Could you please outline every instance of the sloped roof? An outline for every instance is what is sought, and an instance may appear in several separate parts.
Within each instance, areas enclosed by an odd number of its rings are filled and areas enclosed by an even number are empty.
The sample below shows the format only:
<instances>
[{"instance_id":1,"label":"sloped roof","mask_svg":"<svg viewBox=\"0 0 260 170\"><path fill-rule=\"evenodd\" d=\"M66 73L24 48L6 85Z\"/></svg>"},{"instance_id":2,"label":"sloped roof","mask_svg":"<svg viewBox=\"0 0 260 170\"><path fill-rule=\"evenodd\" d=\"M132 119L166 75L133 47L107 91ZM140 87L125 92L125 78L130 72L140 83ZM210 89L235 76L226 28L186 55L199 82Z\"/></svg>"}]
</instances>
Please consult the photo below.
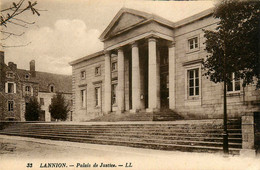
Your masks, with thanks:
<instances>
[{"instance_id":1,"label":"sloped roof","mask_svg":"<svg viewBox=\"0 0 260 170\"><path fill-rule=\"evenodd\" d=\"M104 50L99 51L97 52L86 56L73 61L72 61L69 63L71 66L81 62L84 61L94 58L100 56L104 54Z\"/></svg>"},{"instance_id":2,"label":"sloped roof","mask_svg":"<svg viewBox=\"0 0 260 170\"><path fill-rule=\"evenodd\" d=\"M70 75L65 75L49 73L36 71L36 77L32 77L29 70L17 69L17 74L18 72L21 81L25 81L29 82L38 83L39 85L39 91L42 92L49 92L49 86L53 84L56 92L68 93L72 93L72 76ZM29 73L30 77L29 79L25 79L25 75Z\"/></svg>"},{"instance_id":3,"label":"sloped roof","mask_svg":"<svg viewBox=\"0 0 260 170\"><path fill-rule=\"evenodd\" d=\"M39 83L39 87L40 91L48 91L49 85L54 84L55 88L55 91L58 92L68 93L72 93L72 76L68 75L55 74L43 72L38 72L37 70L36 75L36 79L37 79Z\"/></svg>"}]
</instances>

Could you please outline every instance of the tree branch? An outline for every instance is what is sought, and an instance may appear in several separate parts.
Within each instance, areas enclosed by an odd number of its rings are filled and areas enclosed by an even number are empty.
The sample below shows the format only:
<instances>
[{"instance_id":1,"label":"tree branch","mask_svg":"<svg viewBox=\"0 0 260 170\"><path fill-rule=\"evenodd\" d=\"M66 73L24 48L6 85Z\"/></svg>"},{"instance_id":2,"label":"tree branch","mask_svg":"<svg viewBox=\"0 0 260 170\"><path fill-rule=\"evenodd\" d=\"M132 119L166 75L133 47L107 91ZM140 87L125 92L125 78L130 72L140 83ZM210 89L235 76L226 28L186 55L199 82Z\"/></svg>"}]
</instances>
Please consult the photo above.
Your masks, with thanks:
<instances>
[{"instance_id":1,"label":"tree branch","mask_svg":"<svg viewBox=\"0 0 260 170\"><path fill-rule=\"evenodd\" d=\"M30 42L28 43L23 45L19 45L9 46L2 44L0 45L4 48L8 48L19 47L24 47L29 45L30 44L32 43Z\"/></svg>"}]
</instances>

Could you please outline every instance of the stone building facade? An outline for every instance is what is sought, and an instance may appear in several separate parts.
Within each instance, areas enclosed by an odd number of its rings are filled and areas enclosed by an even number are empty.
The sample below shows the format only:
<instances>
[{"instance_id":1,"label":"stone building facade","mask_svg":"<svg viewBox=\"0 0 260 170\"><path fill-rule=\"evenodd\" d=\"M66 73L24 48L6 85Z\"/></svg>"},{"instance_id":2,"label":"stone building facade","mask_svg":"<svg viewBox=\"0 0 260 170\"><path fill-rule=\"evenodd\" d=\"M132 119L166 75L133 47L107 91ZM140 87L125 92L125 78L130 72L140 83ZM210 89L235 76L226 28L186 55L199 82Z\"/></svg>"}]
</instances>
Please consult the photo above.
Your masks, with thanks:
<instances>
[{"instance_id":1,"label":"stone building facade","mask_svg":"<svg viewBox=\"0 0 260 170\"><path fill-rule=\"evenodd\" d=\"M0 92L0 120L4 121L6 120L25 121L25 115L26 105L33 97L37 98L41 106L41 113L39 119L41 121L51 121L51 117L49 111L49 105L51 104L51 100L53 96L57 91L63 94L67 101L71 104L71 98L72 94L71 89L71 76L54 74L36 71L35 68L35 62L33 59L30 63L30 70L18 69L16 64L10 61L7 66L4 61L4 52L1 51L1 61L0 66L1 76L0 83L1 81ZM70 120L70 115L68 117ZM73 114L70 112L69 114Z\"/></svg>"},{"instance_id":2,"label":"stone building facade","mask_svg":"<svg viewBox=\"0 0 260 170\"><path fill-rule=\"evenodd\" d=\"M124 8L119 11L111 22L101 35L100 39L104 44L104 50L95 53L71 62L72 70L73 111L75 120L84 121L105 114L112 112L120 113L125 112L136 112L141 111L153 112L162 109L170 109L187 118L195 119L210 118L218 118L222 117L223 111L223 84L210 82L207 78L203 76L204 71L202 67L202 63L207 54L205 50L205 41L203 29L208 30L212 30L216 28L218 21L212 17L213 9L209 9L190 17L177 22L172 22L159 16L131 9ZM255 89L255 86L249 86L243 89L241 85L242 80L236 80L233 74L234 80L228 84L228 117L236 117L248 112L259 111L260 91Z\"/></svg>"}]
</instances>

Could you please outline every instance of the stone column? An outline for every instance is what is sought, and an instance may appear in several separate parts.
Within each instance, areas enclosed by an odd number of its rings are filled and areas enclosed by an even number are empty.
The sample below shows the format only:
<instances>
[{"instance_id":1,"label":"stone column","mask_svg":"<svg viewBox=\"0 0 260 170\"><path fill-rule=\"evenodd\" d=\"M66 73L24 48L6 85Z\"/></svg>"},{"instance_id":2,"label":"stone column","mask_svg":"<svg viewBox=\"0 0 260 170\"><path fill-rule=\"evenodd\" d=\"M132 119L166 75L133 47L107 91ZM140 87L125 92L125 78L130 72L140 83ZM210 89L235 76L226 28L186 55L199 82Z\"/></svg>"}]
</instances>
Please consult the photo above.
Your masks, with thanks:
<instances>
[{"instance_id":1,"label":"stone column","mask_svg":"<svg viewBox=\"0 0 260 170\"><path fill-rule=\"evenodd\" d=\"M175 51L175 42L172 42L169 46L168 52L169 54L169 66L168 64L169 70L169 108L171 109L175 109L176 105L175 96L176 95L175 92L175 87L176 89L175 84L176 68Z\"/></svg>"},{"instance_id":2,"label":"stone column","mask_svg":"<svg viewBox=\"0 0 260 170\"><path fill-rule=\"evenodd\" d=\"M256 152L255 153L254 140L255 139L254 132L254 116L242 116L242 150L240 151L240 155L243 156L255 156Z\"/></svg>"},{"instance_id":3,"label":"stone column","mask_svg":"<svg viewBox=\"0 0 260 170\"><path fill-rule=\"evenodd\" d=\"M124 94L125 90L125 81L124 72L125 74L124 67L124 62L125 62L124 58L124 54L122 48L119 48L118 51L118 78L117 95L118 109L118 113L122 113L125 109L125 92Z\"/></svg>"},{"instance_id":4,"label":"stone column","mask_svg":"<svg viewBox=\"0 0 260 170\"><path fill-rule=\"evenodd\" d=\"M132 111L130 112L138 112L140 108L140 101L141 103L140 96L140 71L139 56L139 52L138 45L136 42L132 44Z\"/></svg>"},{"instance_id":5,"label":"stone column","mask_svg":"<svg viewBox=\"0 0 260 170\"><path fill-rule=\"evenodd\" d=\"M105 88L104 89L105 93L104 96L105 100L104 101L105 106L104 107L104 111L106 114L111 112L111 57L109 52L106 52L105 55L105 79L104 84Z\"/></svg>"},{"instance_id":6,"label":"stone column","mask_svg":"<svg viewBox=\"0 0 260 170\"><path fill-rule=\"evenodd\" d=\"M155 38L149 38L148 41L148 83L148 107L147 111L150 112L152 112L158 110L160 107L160 80L159 59L157 59L157 55L156 40Z\"/></svg>"}]
</instances>

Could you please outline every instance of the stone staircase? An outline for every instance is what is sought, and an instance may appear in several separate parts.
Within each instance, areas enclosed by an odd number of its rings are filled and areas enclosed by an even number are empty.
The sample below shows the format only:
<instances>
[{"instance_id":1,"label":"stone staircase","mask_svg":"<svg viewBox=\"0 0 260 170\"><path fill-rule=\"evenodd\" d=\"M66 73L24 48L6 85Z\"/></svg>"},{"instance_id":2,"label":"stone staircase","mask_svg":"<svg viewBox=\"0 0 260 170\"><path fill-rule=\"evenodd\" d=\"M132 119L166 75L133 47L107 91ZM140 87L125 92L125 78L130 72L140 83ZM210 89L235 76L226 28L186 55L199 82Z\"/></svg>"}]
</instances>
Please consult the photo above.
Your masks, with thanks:
<instances>
[{"instance_id":1,"label":"stone staircase","mask_svg":"<svg viewBox=\"0 0 260 170\"><path fill-rule=\"evenodd\" d=\"M210 119L208 120L184 120L168 122L119 122L115 123L93 122L85 122L80 124L64 123L20 123L14 124L0 131L0 134L21 136L38 138L69 141L74 142L78 142L98 144L113 145L154 149L167 150L173 150L197 152L222 152L222 145L223 141L222 136L222 119ZM230 154L238 154L242 146L241 131L241 122L238 120L230 120L228 125L229 131L229 142Z\"/></svg>"},{"instance_id":2,"label":"stone staircase","mask_svg":"<svg viewBox=\"0 0 260 170\"><path fill-rule=\"evenodd\" d=\"M159 111L153 113L153 121L170 121L179 120L183 120L184 118L175 112L169 109L163 109Z\"/></svg>"},{"instance_id":3,"label":"stone staircase","mask_svg":"<svg viewBox=\"0 0 260 170\"><path fill-rule=\"evenodd\" d=\"M115 112L105 115L89 120L89 122L100 122L98 121L105 122L110 122L129 121L170 121L181 120L184 118L175 112L169 109L165 109L163 110L158 111L151 113L149 113L144 110L142 110L136 113L131 113L128 111L123 112L125 113L120 114L116 114Z\"/></svg>"}]
</instances>

